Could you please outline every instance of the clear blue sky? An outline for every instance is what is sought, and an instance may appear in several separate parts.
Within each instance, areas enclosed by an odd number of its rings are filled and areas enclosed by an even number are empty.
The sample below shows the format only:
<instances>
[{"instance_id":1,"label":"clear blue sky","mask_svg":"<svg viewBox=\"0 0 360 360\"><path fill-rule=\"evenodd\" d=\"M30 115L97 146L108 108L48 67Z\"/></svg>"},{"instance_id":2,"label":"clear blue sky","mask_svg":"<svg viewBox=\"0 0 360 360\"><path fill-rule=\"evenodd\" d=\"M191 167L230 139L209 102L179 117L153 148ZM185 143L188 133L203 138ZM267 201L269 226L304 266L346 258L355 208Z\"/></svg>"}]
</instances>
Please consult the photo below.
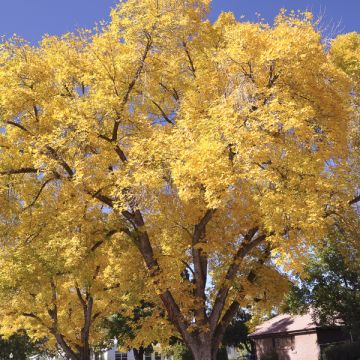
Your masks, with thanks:
<instances>
[{"instance_id":1,"label":"clear blue sky","mask_svg":"<svg viewBox=\"0 0 360 360\"><path fill-rule=\"evenodd\" d=\"M117 1L113 0L0 0L1 5L0 20L0 35L8 36L16 33L34 44L38 42L44 33L59 34L74 30L78 27L92 27L96 21L108 18L109 10ZM238 16L245 15L245 19L252 20L256 19L255 13L259 12L267 21L271 22L282 6L288 9L310 9L316 14L325 13L325 23L330 25L340 23L339 31L343 32L360 31L360 0L213 0L213 8L211 16L213 20L219 12L231 10Z\"/></svg>"}]
</instances>

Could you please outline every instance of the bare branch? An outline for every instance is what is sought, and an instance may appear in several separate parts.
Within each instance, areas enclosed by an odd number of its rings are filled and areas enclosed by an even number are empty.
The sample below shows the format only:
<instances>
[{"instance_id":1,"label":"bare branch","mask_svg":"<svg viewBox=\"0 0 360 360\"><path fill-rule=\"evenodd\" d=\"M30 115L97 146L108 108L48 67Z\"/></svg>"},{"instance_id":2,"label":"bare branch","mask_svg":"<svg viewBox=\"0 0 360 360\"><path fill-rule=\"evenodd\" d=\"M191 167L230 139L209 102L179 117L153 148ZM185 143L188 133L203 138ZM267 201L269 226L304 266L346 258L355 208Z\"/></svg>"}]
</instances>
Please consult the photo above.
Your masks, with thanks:
<instances>
[{"instance_id":1,"label":"bare branch","mask_svg":"<svg viewBox=\"0 0 360 360\"><path fill-rule=\"evenodd\" d=\"M20 174L33 173L37 173L38 170L34 168L26 167L27 168L11 169L3 171L0 172L0 175L7 175Z\"/></svg>"},{"instance_id":2,"label":"bare branch","mask_svg":"<svg viewBox=\"0 0 360 360\"><path fill-rule=\"evenodd\" d=\"M55 179L53 178L49 178L51 179L46 180L41 186L37 194L31 203L26 207L23 209L25 210L33 206L36 202L40 196L42 192L48 183L49 183Z\"/></svg>"},{"instance_id":3,"label":"bare branch","mask_svg":"<svg viewBox=\"0 0 360 360\"><path fill-rule=\"evenodd\" d=\"M7 121L7 124L14 126L22 130L22 131L30 133L28 129L27 129L22 125L13 121Z\"/></svg>"},{"instance_id":4,"label":"bare branch","mask_svg":"<svg viewBox=\"0 0 360 360\"><path fill-rule=\"evenodd\" d=\"M267 237L267 235L263 234L254 239L253 238L258 231L258 227L253 227L244 237L244 239L235 255L234 254L233 260L229 267L225 277L223 283L220 287L216 296L212 311L210 317L210 323L211 331L215 330L222 312L229 292L230 286L229 282L234 279L239 269L240 264L243 258L254 248L264 241Z\"/></svg>"},{"instance_id":5,"label":"bare branch","mask_svg":"<svg viewBox=\"0 0 360 360\"><path fill-rule=\"evenodd\" d=\"M217 326L214 333L213 345L213 349L218 349L219 346L226 330L228 326L238 311L240 307L240 304L236 301L234 301L226 311L221 320Z\"/></svg>"},{"instance_id":6,"label":"bare branch","mask_svg":"<svg viewBox=\"0 0 360 360\"><path fill-rule=\"evenodd\" d=\"M152 103L158 108L166 122L168 122L170 124L174 125L174 122L171 120L170 119L164 111L160 106L159 104L152 100Z\"/></svg>"},{"instance_id":7,"label":"bare branch","mask_svg":"<svg viewBox=\"0 0 360 360\"><path fill-rule=\"evenodd\" d=\"M145 35L147 38L147 43L145 47L144 52L140 60L140 64L138 68L137 68L133 77L122 100L120 107L121 111L120 112L124 109L125 105L127 104L131 93L135 85L143 70L145 63L145 61L152 45L152 39L150 34L146 32L145 31ZM114 121L114 126L113 128L111 141L117 141L118 133L118 129L120 125L120 114L117 114L118 119Z\"/></svg>"},{"instance_id":8,"label":"bare branch","mask_svg":"<svg viewBox=\"0 0 360 360\"><path fill-rule=\"evenodd\" d=\"M59 163L64 169L68 174L70 178L74 176L74 172L71 168L59 155L55 149L48 145L46 147L51 157L59 162Z\"/></svg>"},{"instance_id":9,"label":"bare branch","mask_svg":"<svg viewBox=\"0 0 360 360\"><path fill-rule=\"evenodd\" d=\"M127 162L127 159L125 154L121 148L120 148L118 144L116 144L114 148L116 153L117 153L120 159L123 163ZM98 137L107 141L108 142L113 144L114 142L113 140L104 135L100 134L99 133Z\"/></svg>"},{"instance_id":10,"label":"bare branch","mask_svg":"<svg viewBox=\"0 0 360 360\"><path fill-rule=\"evenodd\" d=\"M110 197L101 194L102 189L100 189L97 191L95 193L89 190L85 189L85 192L94 198L98 199L100 201L111 208L115 207L114 206L114 202Z\"/></svg>"},{"instance_id":11,"label":"bare branch","mask_svg":"<svg viewBox=\"0 0 360 360\"><path fill-rule=\"evenodd\" d=\"M75 287L77 295L78 298L83 307L86 306L86 302L83 297L81 293L81 291L77 282L75 282Z\"/></svg>"},{"instance_id":12,"label":"bare branch","mask_svg":"<svg viewBox=\"0 0 360 360\"><path fill-rule=\"evenodd\" d=\"M353 205L360 201L360 195L357 196L348 203L349 205Z\"/></svg>"},{"instance_id":13,"label":"bare branch","mask_svg":"<svg viewBox=\"0 0 360 360\"><path fill-rule=\"evenodd\" d=\"M196 70L191 56L189 50L185 41L184 40L183 45L184 49L188 59L190 65L190 69L195 79L196 77Z\"/></svg>"}]
</instances>

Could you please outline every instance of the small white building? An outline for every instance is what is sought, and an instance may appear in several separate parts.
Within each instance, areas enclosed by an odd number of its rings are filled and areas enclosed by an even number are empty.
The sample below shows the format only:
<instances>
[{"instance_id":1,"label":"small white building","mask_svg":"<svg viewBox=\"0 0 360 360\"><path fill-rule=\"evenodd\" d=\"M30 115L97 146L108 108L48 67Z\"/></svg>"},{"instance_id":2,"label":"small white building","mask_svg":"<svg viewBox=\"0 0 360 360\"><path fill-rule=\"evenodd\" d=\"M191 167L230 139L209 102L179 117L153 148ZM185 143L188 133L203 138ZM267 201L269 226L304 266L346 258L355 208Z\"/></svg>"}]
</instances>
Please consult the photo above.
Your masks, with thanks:
<instances>
[{"instance_id":1,"label":"small white building","mask_svg":"<svg viewBox=\"0 0 360 360\"><path fill-rule=\"evenodd\" d=\"M104 352L94 354L94 360L135 360L134 354L132 350L128 352L121 352L118 348L116 342L115 342L114 346L112 349L104 351ZM154 353L146 353L143 358L143 360L171 360L171 357L167 357L157 352L152 352Z\"/></svg>"},{"instance_id":2,"label":"small white building","mask_svg":"<svg viewBox=\"0 0 360 360\"><path fill-rule=\"evenodd\" d=\"M135 360L134 354L132 350L128 352L122 352L118 350L116 342L115 343L113 349L105 350L102 352L97 352L90 357L94 360ZM151 353L146 353L143 358L143 360L172 360L172 357L167 357L156 352ZM40 355L30 356L29 360L39 360ZM54 357L46 357L47 360L55 360L59 359L58 357L52 358ZM42 356L41 359L45 359Z\"/></svg>"}]
</instances>

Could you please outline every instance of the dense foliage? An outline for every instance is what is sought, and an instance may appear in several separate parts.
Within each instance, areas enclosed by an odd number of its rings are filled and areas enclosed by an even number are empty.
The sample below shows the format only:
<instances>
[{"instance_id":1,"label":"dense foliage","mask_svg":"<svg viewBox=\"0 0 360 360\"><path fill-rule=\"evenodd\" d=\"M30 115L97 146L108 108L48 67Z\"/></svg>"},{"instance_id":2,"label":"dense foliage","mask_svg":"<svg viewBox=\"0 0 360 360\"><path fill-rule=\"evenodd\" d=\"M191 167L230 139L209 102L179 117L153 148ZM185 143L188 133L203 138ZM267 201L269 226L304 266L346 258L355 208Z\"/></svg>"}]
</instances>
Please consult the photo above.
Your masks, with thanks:
<instances>
[{"instance_id":1,"label":"dense foliage","mask_svg":"<svg viewBox=\"0 0 360 360\"><path fill-rule=\"evenodd\" d=\"M281 12L273 25L237 21L231 13L224 13L212 24L208 19L210 0L130 0L121 3L111 12L111 23L99 25L96 29L60 37L46 36L37 48L16 37L2 44L0 50L0 235L2 250L0 260L0 313L3 332L9 334L23 327L35 338L48 336L50 348L57 343L71 360L89 360L90 348L100 342L103 334L98 328L99 323L113 311L128 316L141 299L150 300L164 310L154 312L141 333L134 340L137 345L151 343L162 329L163 337L177 333L191 350L195 360L214 360L227 327L241 306L252 306L254 313L263 311L280 302L288 284L285 274L290 271L300 272L305 259L344 208L359 201L356 195L357 175L353 153L357 151L357 81L360 69L358 34L344 35L327 48L309 13L299 14Z\"/></svg>"},{"instance_id":2,"label":"dense foliage","mask_svg":"<svg viewBox=\"0 0 360 360\"><path fill-rule=\"evenodd\" d=\"M323 360L355 360L359 359L360 355L360 343L352 343L350 344L332 345L325 349L324 353L325 357L325 359Z\"/></svg>"},{"instance_id":3,"label":"dense foliage","mask_svg":"<svg viewBox=\"0 0 360 360\"><path fill-rule=\"evenodd\" d=\"M331 326L343 323L355 338L360 336L360 268L357 260L359 256L358 251L344 235L343 231L341 232L336 228L324 242L323 240L323 246L318 249L310 258L304 272L304 277L301 282L301 287L295 286L292 290L287 300L287 304L292 312L307 311L310 307L316 321L323 325L327 325Z\"/></svg>"},{"instance_id":4,"label":"dense foliage","mask_svg":"<svg viewBox=\"0 0 360 360\"><path fill-rule=\"evenodd\" d=\"M41 351L41 343L34 344L31 340L26 334L22 333L18 333L9 337L8 339L0 338L0 359L9 359L11 353L13 360L23 360Z\"/></svg>"}]
</instances>

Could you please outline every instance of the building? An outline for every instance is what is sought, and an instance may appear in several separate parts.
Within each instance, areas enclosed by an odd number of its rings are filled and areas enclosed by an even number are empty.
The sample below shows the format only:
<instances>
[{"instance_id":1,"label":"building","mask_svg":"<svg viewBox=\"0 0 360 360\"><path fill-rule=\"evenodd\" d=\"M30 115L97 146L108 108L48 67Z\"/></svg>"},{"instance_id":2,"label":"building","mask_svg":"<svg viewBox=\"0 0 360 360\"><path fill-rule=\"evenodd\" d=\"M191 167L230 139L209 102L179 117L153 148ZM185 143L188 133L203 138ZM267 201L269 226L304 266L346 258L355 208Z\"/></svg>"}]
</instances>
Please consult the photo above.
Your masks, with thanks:
<instances>
[{"instance_id":1,"label":"building","mask_svg":"<svg viewBox=\"0 0 360 360\"><path fill-rule=\"evenodd\" d=\"M97 353L93 355L94 360L135 360L135 358L132 349L128 352L120 352L115 341L114 347L113 348L100 353ZM153 353L146 353L143 358L143 360L170 360L172 359L154 351Z\"/></svg>"},{"instance_id":2,"label":"building","mask_svg":"<svg viewBox=\"0 0 360 360\"><path fill-rule=\"evenodd\" d=\"M122 352L117 349L116 342L113 348L102 352L93 353L91 356L91 360L135 360L135 358L132 350L128 352ZM151 353L144 354L143 360L171 360L171 357L167 357L156 352ZM36 355L29 358L29 360L39 360L41 355ZM58 360L59 358L57 357L54 358L49 356L45 358L48 360ZM40 359L45 359L44 354Z\"/></svg>"},{"instance_id":3,"label":"building","mask_svg":"<svg viewBox=\"0 0 360 360\"><path fill-rule=\"evenodd\" d=\"M260 360L266 354L276 353L279 360L320 360L322 357L322 349L326 346L332 343L346 342L349 338L343 330L341 326L329 327L321 327L316 324L312 317L310 312L304 315L296 315L282 314L262 323L249 337L255 342L257 360Z\"/></svg>"}]
</instances>

